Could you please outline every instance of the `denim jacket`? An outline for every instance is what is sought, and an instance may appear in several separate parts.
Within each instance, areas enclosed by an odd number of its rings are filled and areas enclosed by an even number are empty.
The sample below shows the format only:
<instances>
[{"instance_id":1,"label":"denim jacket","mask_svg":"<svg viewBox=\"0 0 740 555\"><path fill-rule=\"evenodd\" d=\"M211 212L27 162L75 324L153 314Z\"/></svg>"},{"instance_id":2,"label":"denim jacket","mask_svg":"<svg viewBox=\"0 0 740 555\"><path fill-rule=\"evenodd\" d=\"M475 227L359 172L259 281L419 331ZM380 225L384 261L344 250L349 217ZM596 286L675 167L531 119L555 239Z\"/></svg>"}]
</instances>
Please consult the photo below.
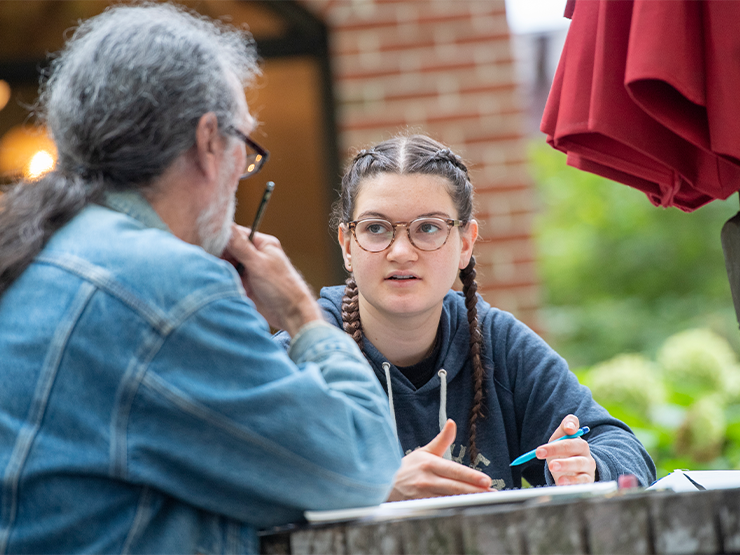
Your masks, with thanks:
<instances>
[{"instance_id":1,"label":"denim jacket","mask_svg":"<svg viewBox=\"0 0 740 555\"><path fill-rule=\"evenodd\" d=\"M257 552L257 529L302 519L302 511L377 504L386 499L401 458L384 393L360 352L344 333L322 322L305 326L294 338L288 354L271 340L268 326L247 297L233 267L174 237L143 197L130 193L110 195L106 206L90 205L56 234L29 267L0 298L0 471L3 477L0 516L0 552L187 553Z\"/></svg>"}]
</instances>

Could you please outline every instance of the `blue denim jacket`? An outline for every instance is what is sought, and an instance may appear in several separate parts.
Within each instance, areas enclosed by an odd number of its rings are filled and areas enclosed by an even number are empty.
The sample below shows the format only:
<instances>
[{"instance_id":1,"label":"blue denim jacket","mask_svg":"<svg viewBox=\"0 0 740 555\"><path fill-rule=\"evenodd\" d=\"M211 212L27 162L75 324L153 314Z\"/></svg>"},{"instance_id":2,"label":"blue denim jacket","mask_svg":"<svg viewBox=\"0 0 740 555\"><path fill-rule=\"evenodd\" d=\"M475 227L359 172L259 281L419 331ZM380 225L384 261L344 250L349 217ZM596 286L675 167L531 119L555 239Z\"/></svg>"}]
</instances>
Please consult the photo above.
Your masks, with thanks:
<instances>
[{"instance_id":1,"label":"blue denim jacket","mask_svg":"<svg viewBox=\"0 0 740 555\"><path fill-rule=\"evenodd\" d=\"M0 552L189 553L256 552L258 528L301 520L303 511L377 504L386 499L401 458L384 393L352 339L323 322L303 327L287 353L271 340L268 326L247 297L233 267L174 237L147 202L135 193L110 195L107 207L91 205L53 236L39 256L0 299L0 469L3 477L0 513Z\"/></svg>"}]
</instances>

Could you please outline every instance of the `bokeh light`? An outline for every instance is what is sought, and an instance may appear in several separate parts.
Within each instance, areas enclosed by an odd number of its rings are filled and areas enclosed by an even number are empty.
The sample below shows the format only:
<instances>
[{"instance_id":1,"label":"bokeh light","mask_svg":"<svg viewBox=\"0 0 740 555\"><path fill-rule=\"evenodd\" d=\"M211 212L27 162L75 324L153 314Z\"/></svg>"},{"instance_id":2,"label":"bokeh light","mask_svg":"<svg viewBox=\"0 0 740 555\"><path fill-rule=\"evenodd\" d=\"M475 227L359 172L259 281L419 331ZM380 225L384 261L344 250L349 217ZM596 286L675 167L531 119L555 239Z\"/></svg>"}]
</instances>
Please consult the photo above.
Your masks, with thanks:
<instances>
[{"instance_id":1,"label":"bokeh light","mask_svg":"<svg viewBox=\"0 0 740 555\"><path fill-rule=\"evenodd\" d=\"M53 156L47 150L41 150L32 156L30 161L27 173L28 177L35 179L51 170L54 166L55 161Z\"/></svg>"},{"instance_id":2,"label":"bokeh light","mask_svg":"<svg viewBox=\"0 0 740 555\"><path fill-rule=\"evenodd\" d=\"M44 128L26 124L16 126L7 131L0 139L0 178L11 179L17 179L21 177L36 178L53 167L57 156L55 145Z\"/></svg>"},{"instance_id":3,"label":"bokeh light","mask_svg":"<svg viewBox=\"0 0 740 555\"><path fill-rule=\"evenodd\" d=\"M6 81L0 79L0 110L2 110L8 103L10 99L11 95L11 89L9 85Z\"/></svg>"}]
</instances>

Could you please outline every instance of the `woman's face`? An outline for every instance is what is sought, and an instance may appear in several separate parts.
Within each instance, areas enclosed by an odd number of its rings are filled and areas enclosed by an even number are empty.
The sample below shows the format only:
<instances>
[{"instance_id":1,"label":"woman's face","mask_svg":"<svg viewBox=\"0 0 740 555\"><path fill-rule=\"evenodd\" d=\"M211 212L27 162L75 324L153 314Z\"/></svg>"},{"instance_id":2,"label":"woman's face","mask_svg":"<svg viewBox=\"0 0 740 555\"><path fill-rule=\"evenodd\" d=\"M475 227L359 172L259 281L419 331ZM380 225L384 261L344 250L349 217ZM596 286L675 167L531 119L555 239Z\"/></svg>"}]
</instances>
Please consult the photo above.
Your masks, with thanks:
<instances>
[{"instance_id":1,"label":"woman's face","mask_svg":"<svg viewBox=\"0 0 740 555\"><path fill-rule=\"evenodd\" d=\"M397 227L395 241L383 252L367 252L359 246L346 226L339 226L339 238L346 268L354 273L363 310L371 310L379 316L411 316L420 315L440 308L444 297L455 281L459 270L467 267L477 235L477 223L473 219L465 228L453 227L444 246L434 251L422 251L410 243L405 227ZM420 217L436 217L446 219L458 219L457 211L449 194L447 180L438 176L419 174L402 175L383 173L361 182L352 219L379 218L394 222L409 222Z\"/></svg>"}]
</instances>

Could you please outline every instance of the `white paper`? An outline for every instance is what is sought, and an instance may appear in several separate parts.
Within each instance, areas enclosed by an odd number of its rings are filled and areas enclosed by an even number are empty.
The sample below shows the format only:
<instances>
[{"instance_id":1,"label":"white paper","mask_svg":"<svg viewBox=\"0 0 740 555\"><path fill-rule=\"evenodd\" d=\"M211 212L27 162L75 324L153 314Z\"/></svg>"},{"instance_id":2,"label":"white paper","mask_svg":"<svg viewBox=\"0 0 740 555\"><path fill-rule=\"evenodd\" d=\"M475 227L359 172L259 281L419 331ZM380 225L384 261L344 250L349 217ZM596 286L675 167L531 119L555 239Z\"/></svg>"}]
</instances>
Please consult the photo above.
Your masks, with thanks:
<instances>
[{"instance_id":1,"label":"white paper","mask_svg":"<svg viewBox=\"0 0 740 555\"><path fill-rule=\"evenodd\" d=\"M657 481L648 488L650 490L671 490L677 492L700 491L702 486L705 490L740 488L740 471L736 470L706 470L700 471L674 470L672 473ZM701 487L697 487L696 483Z\"/></svg>"},{"instance_id":2,"label":"white paper","mask_svg":"<svg viewBox=\"0 0 740 555\"><path fill-rule=\"evenodd\" d=\"M520 502L530 499L538 498L570 496L575 497L585 497L610 493L617 490L617 482L611 481L576 485L541 487L440 497L392 502L387 502L377 506L350 509L319 511L305 511L304 515L309 522L324 522L353 520L361 518L366 518L374 520L384 520L419 515L433 510L494 504Z\"/></svg>"}]
</instances>

